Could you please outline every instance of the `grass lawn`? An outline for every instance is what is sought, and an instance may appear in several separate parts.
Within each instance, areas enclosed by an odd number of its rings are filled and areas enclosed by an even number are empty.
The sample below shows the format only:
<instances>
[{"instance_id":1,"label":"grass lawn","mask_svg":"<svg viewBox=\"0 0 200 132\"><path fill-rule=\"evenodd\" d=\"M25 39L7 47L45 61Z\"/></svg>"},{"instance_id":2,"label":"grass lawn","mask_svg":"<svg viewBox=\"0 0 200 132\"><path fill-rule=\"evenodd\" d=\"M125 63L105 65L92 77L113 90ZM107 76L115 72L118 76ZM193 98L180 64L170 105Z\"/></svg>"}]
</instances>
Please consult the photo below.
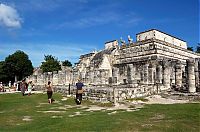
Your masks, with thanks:
<instances>
[{"instance_id":1,"label":"grass lawn","mask_svg":"<svg viewBox=\"0 0 200 132\"><path fill-rule=\"evenodd\" d=\"M161 105L156 104L154 105L146 105L138 111L131 111L129 112L125 110L110 111L106 110L96 111L87 111L88 107L93 104L88 101L83 101L83 104L80 106L76 106L74 101L72 98L67 100L60 100L63 98L61 94L56 93L53 95L56 101L55 103L51 104L47 103L47 94L34 94L30 96L23 96L19 93L14 94L4 94L0 95L0 132L9 131L20 131L18 132L27 131L45 131L43 132L52 131L65 131L115 131L154 131L176 131L181 131L188 132L193 131L195 132L200 131L200 103L190 104L183 104Z\"/></svg>"}]
</instances>

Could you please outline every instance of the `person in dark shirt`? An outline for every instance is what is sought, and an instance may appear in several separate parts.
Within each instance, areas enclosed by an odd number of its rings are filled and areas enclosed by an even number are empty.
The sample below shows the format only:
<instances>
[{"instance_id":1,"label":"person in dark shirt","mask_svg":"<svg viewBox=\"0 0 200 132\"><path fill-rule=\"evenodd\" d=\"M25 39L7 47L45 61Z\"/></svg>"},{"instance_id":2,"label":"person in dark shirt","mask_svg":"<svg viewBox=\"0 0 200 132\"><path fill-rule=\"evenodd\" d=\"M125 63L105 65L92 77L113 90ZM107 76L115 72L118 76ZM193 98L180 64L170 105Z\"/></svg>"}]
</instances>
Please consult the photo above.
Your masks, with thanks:
<instances>
[{"instance_id":1,"label":"person in dark shirt","mask_svg":"<svg viewBox=\"0 0 200 132\"><path fill-rule=\"evenodd\" d=\"M77 105L80 105L82 100L83 88L81 88L85 85L81 82L80 78L76 84L77 89L76 90L76 101Z\"/></svg>"},{"instance_id":2,"label":"person in dark shirt","mask_svg":"<svg viewBox=\"0 0 200 132\"><path fill-rule=\"evenodd\" d=\"M47 90L48 102L50 104L54 101L56 101L52 98L53 92L53 88L50 81L48 81L48 85L46 86Z\"/></svg>"},{"instance_id":3,"label":"person in dark shirt","mask_svg":"<svg viewBox=\"0 0 200 132\"><path fill-rule=\"evenodd\" d=\"M25 81L25 79L22 80L21 88L21 92L24 97L27 86L26 84L27 84Z\"/></svg>"}]
</instances>

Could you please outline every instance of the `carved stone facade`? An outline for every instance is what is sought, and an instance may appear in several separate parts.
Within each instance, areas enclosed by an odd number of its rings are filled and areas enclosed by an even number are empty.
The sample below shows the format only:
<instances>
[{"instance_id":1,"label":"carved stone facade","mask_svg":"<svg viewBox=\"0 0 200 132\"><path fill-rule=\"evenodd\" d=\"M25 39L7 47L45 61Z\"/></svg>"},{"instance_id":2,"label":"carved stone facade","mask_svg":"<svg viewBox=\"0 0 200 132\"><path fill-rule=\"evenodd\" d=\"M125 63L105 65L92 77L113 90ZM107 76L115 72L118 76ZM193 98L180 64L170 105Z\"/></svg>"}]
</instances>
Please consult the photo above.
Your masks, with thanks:
<instances>
[{"instance_id":1,"label":"carved stone facade","mask_svg":"<svg viewBox=\"0 0 200 132\"><path fill-rule=\"evenodd\" d=\"M177 90L186 90L190 92L195 92L199 90L199 86L200 80L199 76L200 74L200 54L195 53L187 50L187 42L155 29L153 29L148 31L142 32L136 35L137 41L135 42L129 41L129 44L123 44L120 46L116 44L116 40L111 44L106 43L105 49L99 52L82 55L79 62L75 67L76 78L82 78L85 84L90 85L106 85L111 84L118 88L141 89L137 91L144 91L159 92L163 90L169 90L170 88L174 88ZM138 93L135 89L133 93ZM112 43L112 41L108 42Z\"/></svg>"},{"instance_id":2,"label":"carved stone facade","mask_svg":"<svg viewBox=\"0 0 200 132\"><path fill-rule=\"evenodd\" d=\"M76 79L81 78L87 86L88 85L102 85L109 84L109 82L112 78L112 72L113 66L116 60L116 56L118 56L118 43L115 39L115 41L111 41L107 43L106 42L106 49L103 50L98 52L94 52L89 54L83 55L81 56L79 61L76 65L74 69L74 78ZM108 43L114 43L113 45Z\"/></svg>"},{"instance_id":3,"label":"carved stone facade","mask_svg":"<svg viewBox=\"0 0 200 132\"><path fill-rule=\"evenodd\" d=\"M79 62L78 62L73 69L68 68L58 72L48 73L41 73L40 70L36 71L30 78L38 85L42 85L46 84L49 80L53 82L54 85L73 84L80 78L87 87L99 87L108 88L112 87L116 88L116 95L123 96L120 94L126 93L126 96L132 97L136 95L140 96L154 93L158 93L164 90L168 90L172 89L186 91L193 93L199 91L200 91L200 54L195 53L191 51L187 50L187 42L155 29L154 29L143 32L136 34L137 42L129 41L126 45L125 41L120 47L117 40L110 41L105 43L105 49L80 56Z\"/></svg>"}]
</instances>

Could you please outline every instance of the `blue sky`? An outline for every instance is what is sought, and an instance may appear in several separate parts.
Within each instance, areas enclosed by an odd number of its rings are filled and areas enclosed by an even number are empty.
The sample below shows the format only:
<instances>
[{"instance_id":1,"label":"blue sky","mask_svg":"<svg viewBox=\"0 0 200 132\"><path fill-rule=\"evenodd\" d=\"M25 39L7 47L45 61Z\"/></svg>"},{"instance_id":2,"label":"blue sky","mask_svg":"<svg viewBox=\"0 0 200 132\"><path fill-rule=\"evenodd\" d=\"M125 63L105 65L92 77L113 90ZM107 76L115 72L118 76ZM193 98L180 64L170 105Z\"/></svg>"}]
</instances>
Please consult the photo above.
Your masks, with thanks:
<instances>
[{"instance_id":1,"label":"blue sky","mask_svg":"<svg viewBox=\"0 0 200 132\"><path fill-rule=\"evenodd\" d=\"M199 41L199 19L199 0L0 0L0 61L4 60L6 56L13 53L17 50L21 50L28 54L34 66L39 66L44 59L44 55L50 54L56 57L61 61L66 60L67 59L73 63L77 62L80 55L96 50L100 50L104 48L104 42L123 37L126 41L129 34L135 40L136 33L138 33L150 29L155 28L187 41L188 45L195 47Z\"/></svg>"}]
</instances>

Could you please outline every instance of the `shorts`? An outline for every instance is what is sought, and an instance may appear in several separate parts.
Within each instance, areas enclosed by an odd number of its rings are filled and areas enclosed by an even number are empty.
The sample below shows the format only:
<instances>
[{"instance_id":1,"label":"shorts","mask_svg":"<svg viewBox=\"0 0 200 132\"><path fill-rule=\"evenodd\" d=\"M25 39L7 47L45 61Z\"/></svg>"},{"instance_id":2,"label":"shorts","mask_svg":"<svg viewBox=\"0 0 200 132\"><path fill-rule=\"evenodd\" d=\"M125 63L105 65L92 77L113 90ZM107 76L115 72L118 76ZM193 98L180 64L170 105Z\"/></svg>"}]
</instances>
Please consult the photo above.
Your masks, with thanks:
<instances>
[{"instance_id":1,"label":"shorts","mask_svg":"<svg viewBox=\"0 0 200 132\"><path fill-rule=\"evenodd\" d=\"M53 92L51 91L47 91L48 100L49 99L51 99Z\"/></svg>"}]
</instances>

